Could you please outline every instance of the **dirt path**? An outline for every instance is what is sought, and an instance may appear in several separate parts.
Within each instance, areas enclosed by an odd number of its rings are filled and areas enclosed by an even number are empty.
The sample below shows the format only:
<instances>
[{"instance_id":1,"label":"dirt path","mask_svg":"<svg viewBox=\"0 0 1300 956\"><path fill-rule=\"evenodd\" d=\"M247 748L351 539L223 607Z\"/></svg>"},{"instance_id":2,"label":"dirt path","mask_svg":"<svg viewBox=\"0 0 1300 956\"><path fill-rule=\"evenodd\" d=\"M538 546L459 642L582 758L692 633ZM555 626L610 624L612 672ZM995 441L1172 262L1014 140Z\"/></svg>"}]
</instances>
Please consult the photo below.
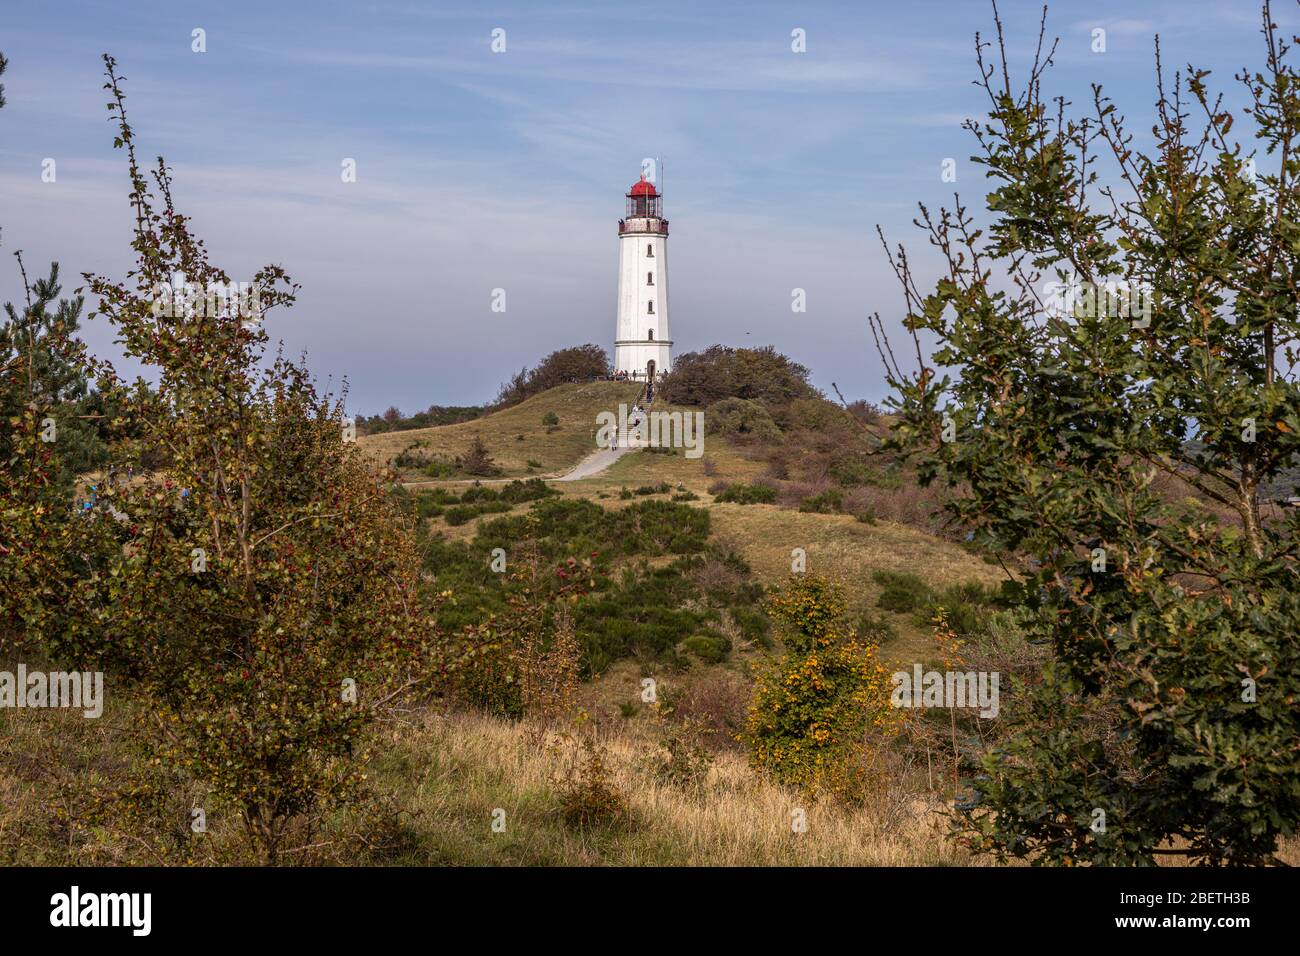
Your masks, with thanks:
<instances>
[{"instance_id":1,"label":"dirt path","mask_svg":"<svg viewBox=\"0 0 1300 956\"><path fill-rule=\"evenodd\" d=\"M598 475L606 470L623 455L644 446L635 443L620 447L601 448L584 459L568 472L561 475L540 476L543 480L567 482L580 480ZM404 482L403 486L408 489L417 489L422 487L443 485L447 482L437 480ZM505 478L479 479L482 484L505 483L517 479ZM649 405L642 412L648 414Z\"/></svg>"},{"instance_id":2,"label":"dirt path","mask_svg":"<svg viewBox=\"0 0 1300 956\"><path fill-rule=\"evenodd\" d=\"M604 471L620 458L635 448L625 446L613 448L603 448L589 456L568 473L552 480L561 481L574 481L592 477Z\"/></svg>"},{"instance_id":3,"label":"dirt path","mask_svg":"<svg viewBox=\"0 0 1300 956\"><path fill-rule=\"evenodd\" d=\"M524 480L529 477L539 477L546 481L575 481L595 476L603 472L621 457L640 446L610 448L602 448L590 455L568 472L560 475L521 476L517 478L479 478L435 479L407 482L402 482L403 487L410 490L417 490L421 488L445 486L449 483L475 481L482 485L503 484L516 480Z\"/></svg>"}]
</instances>

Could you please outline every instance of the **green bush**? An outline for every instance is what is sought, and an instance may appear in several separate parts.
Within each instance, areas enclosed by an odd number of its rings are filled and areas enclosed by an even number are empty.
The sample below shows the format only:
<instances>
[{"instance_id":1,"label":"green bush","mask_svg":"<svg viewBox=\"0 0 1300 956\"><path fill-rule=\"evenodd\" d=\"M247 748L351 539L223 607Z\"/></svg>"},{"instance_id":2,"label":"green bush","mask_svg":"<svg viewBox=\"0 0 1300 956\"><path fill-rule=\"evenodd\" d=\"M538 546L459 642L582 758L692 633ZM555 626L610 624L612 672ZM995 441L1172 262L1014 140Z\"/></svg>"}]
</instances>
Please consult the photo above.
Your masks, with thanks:
<instances>
[{"instance_id":1,"label":"green bush","mask_svg":"<svg viewBox=\"0 0 1300 956\"><path fill-rule=\"evenodd\" d=\"M536 548L539 559L550 563L555 572L537 584L543 591L567 582L580 584L573 610L574 630L582 655L582 671L587 675L600 672L616 660L630 656L675 663L678 645L687 637L704 635L726 640L719 631L724 607L756 634L767 624L760 612L748 620L744 612L762 599L762 589L742 560L708 547L709 515L706 510L660 500L640 500L619 511L608 511L590 500L547 497L525 513L502 515L480 523L472 542L453 542L440 535L425 536L420 543L425 556L424 569L435 578L426 585L434 591L453 590L458 601L441 609L439 624L450 633L504 611L502 575L492 573L485 558L497 547L504 548L512 561L523 545ZM740 578L707 593L695 579L706 561L720 561ZM613 562L621 557L637 560L614 574ZM668 564L652 568L646 559L673 556ZM505 507L502 501L459 508Z\"/></svg>"},{"instance_id":2,"label":"green bush","mask_svg":"<svg viewBox=\"0 0 1300 956\"><path fill-rule=\"evenodd\" d=\"M514 480L502 487L497 496L498 500L514 505L559 496L560 492L550 486L544 481L538 478L531 478L524 481Z\"/></svg>"},{"instance_id":3,"label":"green bush","mask_svg":"<svg viewBox=\"0 0 1300 956\"><path fill-rule=\"evenodd\" d=\"M750 750L751 765L776 780L817 795L823 794L851 800L861 799L865 787L862 747L899 718L890 703L889 680L873 649L856 641L840 626L845 608L841 589L811 574L796 574L769 602L769 612L779 624L788 654L756 672L755 690L743 737Z\"/></svg>"},{"instance_id":4,"label":"green bush","mask_svg":"<svg viewBox=\"0 0 1300 956\"><path fill-rule=\"evenodd\" d=\"M439 460L435 460L425 465L421 470L424 475L433 479L442 479L450 477L455 474L457 468L454 462Z\"/></svg>"},{"instance_id":5,"label":"green bush","mask_svg":"<svg viewBox=\"0 0 1300 956\"><path fill-rule=\"evenodd\" d=\"M774 645L770 636L771 622L767 615L755 607L734 606L728 609L733 622L743 637L766 649L770 649Z\"/></svg>"},{"instance_id":6,"label":"green bush","mask_svg":"<svg viewBox=\"0 0 1300 956\"><path fill-rule=\"evenodd\" d=\"M447 510L444 515L444 519L447 524L453 526L459 526L464 524L481 514L476 507L464 505L458 505Z\"/></svg>"},{"instance_id":7,"label":"green bush","mask_svg":"<svg viewBox=\"0 0 1300 956\"><path fill-rule=\"evenodd\" d=\"M872 574L874 582L881 585L883 589L877 600L877 606L884 610L902 613L912 613L920 608L929 606L934 596L929 587L916 575L910 573L879 570Z\"/></svg>"},{"instance_id":8,"label":"green bush","mask_svg":"<svg viewBox=\"0 0 1300 956\"><path fill-rule=\"evenodd\" d=\"M655 658L669 658L683 636L703 632L717 616L717 611L692 606L699 595L696 585L684 572L688 566L680 559L669 566L652 569L644 565L624 570L616 586L580 605L575 615L576 628L589 672L598 673L615 660L633 655Z\"/></svg>"},{"instance_id":9,"label":"green bush","mask_svg":"<svg viewBox=\"0 0 1300 956\"><path fill-rule=\"evenodd\" d=\"M863 639L874 644L882 644L897 637L897 630L892 621L884 615L866 612L858 620L856 628L857 634Z\"/></svg>"},{"instance_id":10,"label":"green bush","mask_svg":"<svg viewBox=\"0 0 1300 956\"><path fill-rule=\"evenodd\" d=\"M491 488L476 483L461 493L460 500L462 504L471 504L497 500L497 492Z\"/></svg>"},{"instance_id":11,"label":"green bush","mask_svg":"<svg viewBox=\"0 0 1300 956\"><path fill-rule=\"evenodd\" d=\"M984 586L976 581L948 586L932 598L926 606L916 611L917 622L928 626L933 620L935 612L941 608L945 611L948 624L956 634L966 637L983 633L987 628L987 623L993 607L1001 603L1001 593L998 589Z\"/></svg>"},{"instance_id":12,"label":"green bush","mask_svg":"<svg viewBox=\"0 0 1300 956\"><path fill-rule=\"evenodd\" d=\"M843 492L839 489L833 488L805 499L801 504L799 510L806 513L837 513L842 510L843 500Z\"/></svg>"},{"instance_id":13,"label":"green bush","mask_svg":"<svg viewBox=\"0 0 1300 956\"><path fill-rule=\"evenodd\" d=\"M456 496L447 493L444 489L418 490L411 497L417 515L422 518L434 518L443 514L447 506L460 503Z\"/></svg>"},{"instance_id":14,"label":"green bush","mask_svg":"<svg viewBox=\"0 0 1300 956\"><path fill-rule=\"evenodd\" d=\"M715 501L743 504L753 504L757 503L770 504L775 502L777 497L777 490L774 486L765 484L750 484L738 483L726 487L715 496Z\"/></svg>"},{"instance_id":15,"label":"green bush","mask_svg":"<svg viewBox=\"0 0 1300 956\"><path fill-rule=\"evenodd\" d=\"M844 458L833 463L829 471L830 477L844 487L867 487L896 488L901 487L902 481L898 476L879 471L861 458Z\"/></svg>"},{"instance_id":16,"label":"green bush","mask_svg":"<svg viewBox=\"0 0 1300 956\"><path fill-rule=\"evenodd\" d=\"M682 647L706 663L714 664L719 663L725 659L730 650L730 642L723 637L700 634L692 636L682 642Z\"/></svg>"},{"instance_id":17,"label":"green bush","mask_svg":"<svg viewBox=\"0 0 1300 956\"><path fill-rule=\"evenodd\" d=\"M558 415L553 411L549 411L542 417L542 424L546 426L558 426L560 422Z\"/></svg>"},{"instance_id":18,"label":"green bush","mask_svg":"<svg viewBox=\"0 0 1300 956\"><path fill-rule=\"evenodd\" d=\"M734 397L724 399L708 406L705 412L705 420L711 433L719 435L741 435L752 436L766 442L780 441L782 436L779 428L769 412L757 402Z\"/></svg>"}]
</instances>

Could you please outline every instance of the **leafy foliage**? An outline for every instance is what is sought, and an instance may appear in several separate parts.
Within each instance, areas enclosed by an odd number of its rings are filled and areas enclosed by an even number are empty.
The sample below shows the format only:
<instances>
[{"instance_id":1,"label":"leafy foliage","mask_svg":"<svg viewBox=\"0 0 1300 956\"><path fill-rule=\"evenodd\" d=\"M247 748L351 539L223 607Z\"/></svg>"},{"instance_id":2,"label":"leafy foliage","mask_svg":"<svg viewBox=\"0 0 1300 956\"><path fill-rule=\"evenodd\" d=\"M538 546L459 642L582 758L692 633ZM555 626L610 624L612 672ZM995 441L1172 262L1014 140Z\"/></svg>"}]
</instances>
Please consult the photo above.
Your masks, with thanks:
<instances>
[{"instance_id":1,"label":"leafy foliage","mask_svg":"<svg viewBox=\"0 0 1300 956\"><path fill-rule=\"evenodd\" d=\"M867 735L888 733L898 722L889 697L889 680L872 647L863 645L843 627L845 604L841 589L821 578L804 574L792 575L787 586L770 599L769 609L789 653L779 661L759 670L744 735L754 768L815 795L827 795L851 800L860 798L865 784L863 748L872 744Z\"/></svg>"},{"instance_id":2,"label":"leafy foliage","mask_svg":"<svg viewBox=\"0 0 1300 956\"><path fill-rule=\"evenodd\" d=\"M280 267L268 266L254 276L263 312L252 317L214 310L155 310L155 291L179 271L201 287L229 283L173 205L170 172L160 158L150 186L136 159L135 134L126 121L115 61L105 56L106 87L130 174L136 265L123 282L85 276L123 351L156 373L157 390L124 384L105 363L94 368L117 432L110 465L120 472L150 462L129 481L103 483L92 510L75 516L47 504L52 458L33 441L34 411L59 399L54 386L46 387L10 436L18 483L1 485L6 518L3 568L8 622L19 624L19 638L49 658L108 672L110 684L133 686L150 717L139 725L154 766L195 779L211 796L210 811L236 813L259 857L272 864L329 811L365 801L360 733L384 701L428 679L435 634L417 602L412 538L379 480L343 436L342 404L317 395L304 369L278 356L264 365L266 311L293 303L295 288ZM37 314L52 356L73 366L82 356L68 337L76 309L69 304L50 321ZM53 301L58 287L53 274L36 301ZM58 378L54 357L45 369L51 382Z\"/></svg>"},{"instance_id":3,"label":"leafy foliage","mask_svg":"<svg viewBox=\"0 0 1300 956\"><path fill-rule=\"evenodd\" d=\"M515 405L533 396L562 384L588 382L609 375L610 365L607 353L599 346L591 343L580 346L557 350L551 353L532 369L524 368L501 387L495 403L495 408L503 408Z\"/></svg>"},{"instance_id":4,"label":"leafy foliage","mask_svg":"<svg viewBox=\"0 0 1300 956\"><path fill-rule=\"evenodd\" d=\"M760 403L742 398L730 397L715 402L706 409L705 416L710 432L722 436L741 436L776 442L781 441L781 432L767 409Z\"/></svg>"},{"instance_id":5,"label":"leafy foliage","mask_svg":"<svg viewBox=\"0 0 1300 956\"><path fill-rule=\"evenodd\" d=\"M763 504L774 503L777 497L777 489L770 484L756 483L751 484L735 483L723 487L716 492L715 501L722 503L753 504L759 503Z\"/></svg>"},{"instance_id":6,"label":"leafy foliage","mask_svg":"<svg viewBox=\"0 0 1300 956\"><path fill-rule=\"evenodd\" d=\"M673 369L661 384L660 397L669 403L678 405L707 406L732 398L753 402L763 407L780 425L791 402L796 399L820 397L816 389L808 382L809 370L778 352L771 346L737 349L715 344L699 353L685 353L674 360Z\"/></svg>"},{"instance_id":7,"label":"leafy foliage","mask_svg":"<svg viewBox=\"0 0 1300 956\"><path fill-rule=\"evenodd\" d=\"M499 548L507 555L534 554L547 573L529 578L529 587L542 598L562 590L573 599L572 613L584 677L604 670L613 661L632 655L678 662L676 648L684 639L698 635L725 641L723 608L742 615L744 632L764 636L766 619L754 608L762 593L743 563L709 545L709 512L666 501L640 501L614 512L582 498L539 501L527 512L482 521L472 542L451 542L436 536L423 541L424 568L434 579L433 588L455 592L456 603L442 608L440 622L447 627L473 632L484 621L507 613L512 576L493 573L487 557ZM725 580L706 587L700 577L707 561L731 568ZM650 559L673 558L666 564L651 566Z\"/></svg>"},{"instance_id":8,"label":"leafy foliage","mask_svg":"<svg viewBox=\"0 0 1300 956\"><path fill-rule=\"evenodd\" d=\"M101 397L90 392L84 349L77 337L83 297L62 298L58 263L52 263L47 277L26 285L26 270L22 270L27 299L22 309L6 302L0 329L0 369L7 382L0 392L0 416L12 429L23 415L39 409L41 430L58 449L49 461L58 468L52 479L63 497L71 493L77 476L105 464L107 457L99 426L104 411ZM8 436L0 436L0 455L7 461L11 443Z\"/></svg>"},{"instance_id":9,"label":"leafy foliage","mask_svg":"<svg viewBox=\"0 0 1300 956\"><path fill-rule=\"evenodd\" d=\"M903 286L918 359L924 339L938 343L920 369L905 373L875 322L896 396L895 446L912 454L921 475L953 490L946 513L981 548L1028 557L1029 636L1054 648L1054 658L1008 744L988 759L964 812L969 831L984 848L1041 862L1149 863L1171 853L1210 863L1266 862L1300 817L1300 716L1293 691L1300 682L1295 636L1300 617L1300 514L1269 516L1260 508L1260 490L1295 462L1300 446L1300 390L1292 374L1300 338L1300 153L1300 79L1264 6L1264 65L1239 77L1250 106L1239 118L1223 107L1202 69L1160 83L1152 149L1138 147L1113 103L1096 87L1089 118L1043 100L1042 80L1054 47L1042 45L1023 89L1013 90L1007 65L978 61L990 105L987 121L968 123L993 188L984 225L961 205L920 219L946 262L946 275L922 294L901 249L892 259ZM1043 283L1052 278L1090 290L1114 283L1149 292L1150 314L1128 316L1081 301L1067 314L1044 302ZM1228 520L1186 508L1161 490L1162 477L1219 506ZM1097 156L1113 160L1114 186L1100 186ZM1254 135L1256 151L1233 136L1242 127ZM1105 832L1093 829L1097 809L1106 814Z\"/></svg>"}]
</instances>

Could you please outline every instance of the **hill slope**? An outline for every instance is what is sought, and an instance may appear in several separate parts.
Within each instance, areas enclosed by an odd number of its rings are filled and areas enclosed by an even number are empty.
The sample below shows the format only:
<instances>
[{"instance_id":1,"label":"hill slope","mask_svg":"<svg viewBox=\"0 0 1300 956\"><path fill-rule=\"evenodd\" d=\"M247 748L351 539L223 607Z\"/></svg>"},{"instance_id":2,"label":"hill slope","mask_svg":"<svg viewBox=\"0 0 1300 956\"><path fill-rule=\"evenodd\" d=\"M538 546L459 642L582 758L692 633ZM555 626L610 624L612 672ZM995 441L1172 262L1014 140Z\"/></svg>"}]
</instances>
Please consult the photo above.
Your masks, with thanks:
<instances>
[{"instance_id":1,"label":"hill slope","mask_svg":"<svg viewBox=\"0 0 1300 956\"><path fill-rule=\"evenodd\" d=\"M399 468L410 481L430 477L420 474L418 462L450 462L465 452L476 435L482 439L505 477L555 474L569 469L595 450L596 415L604 411L617 413L619 403L632 404L641 392L641 385L624 382L597 382L558 386L516 405L469 422L359 437L358 444L369 457L384 464L392 464L404 452L417 462ZM560 420L558 426L547 426L543 420L551 412ZM530 468L529 460L538 463Z\"/></svg>"}]
</instances>

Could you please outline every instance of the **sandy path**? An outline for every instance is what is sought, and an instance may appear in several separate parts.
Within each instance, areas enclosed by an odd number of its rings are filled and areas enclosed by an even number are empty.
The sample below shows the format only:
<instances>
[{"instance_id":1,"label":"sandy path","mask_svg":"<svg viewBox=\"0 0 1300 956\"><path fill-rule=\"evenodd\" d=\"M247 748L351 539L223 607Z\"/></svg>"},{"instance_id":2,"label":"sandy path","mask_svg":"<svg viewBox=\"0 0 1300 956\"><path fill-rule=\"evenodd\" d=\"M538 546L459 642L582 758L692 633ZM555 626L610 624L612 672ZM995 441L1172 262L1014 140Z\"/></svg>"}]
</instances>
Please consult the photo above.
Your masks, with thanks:
<instances>
[{"instance_id":1,"label":"sandy path","mask_svg":"<svg viewBox=\"0 0 1300 956\"><path fill-rule=\"evenodd\" d=\"M590 455L568 472L561 475L524 476L519 478L441 479L433 479L402 483L403 487L415 490L428 487L444 486L451 482L476 481L482 485L503 484L516 480L524 480L528 477L539 477L546 481L575 481L595 476L603 472L621 457L640 446L630 446L611 449L603 447Z\"/></svg>"},{"instance_id":2,"label":"sandy path","mask_svg":"<svg viewBox=\"0 0 1300 956\"><path fill-rule=\"evenodd\" d=\"M561 481L573 481L592 477L604 471L620 458L635 448L625 446L614 448L603 448L589 456L568 473L552 480Z\"/></svg>"}]
</instances>

